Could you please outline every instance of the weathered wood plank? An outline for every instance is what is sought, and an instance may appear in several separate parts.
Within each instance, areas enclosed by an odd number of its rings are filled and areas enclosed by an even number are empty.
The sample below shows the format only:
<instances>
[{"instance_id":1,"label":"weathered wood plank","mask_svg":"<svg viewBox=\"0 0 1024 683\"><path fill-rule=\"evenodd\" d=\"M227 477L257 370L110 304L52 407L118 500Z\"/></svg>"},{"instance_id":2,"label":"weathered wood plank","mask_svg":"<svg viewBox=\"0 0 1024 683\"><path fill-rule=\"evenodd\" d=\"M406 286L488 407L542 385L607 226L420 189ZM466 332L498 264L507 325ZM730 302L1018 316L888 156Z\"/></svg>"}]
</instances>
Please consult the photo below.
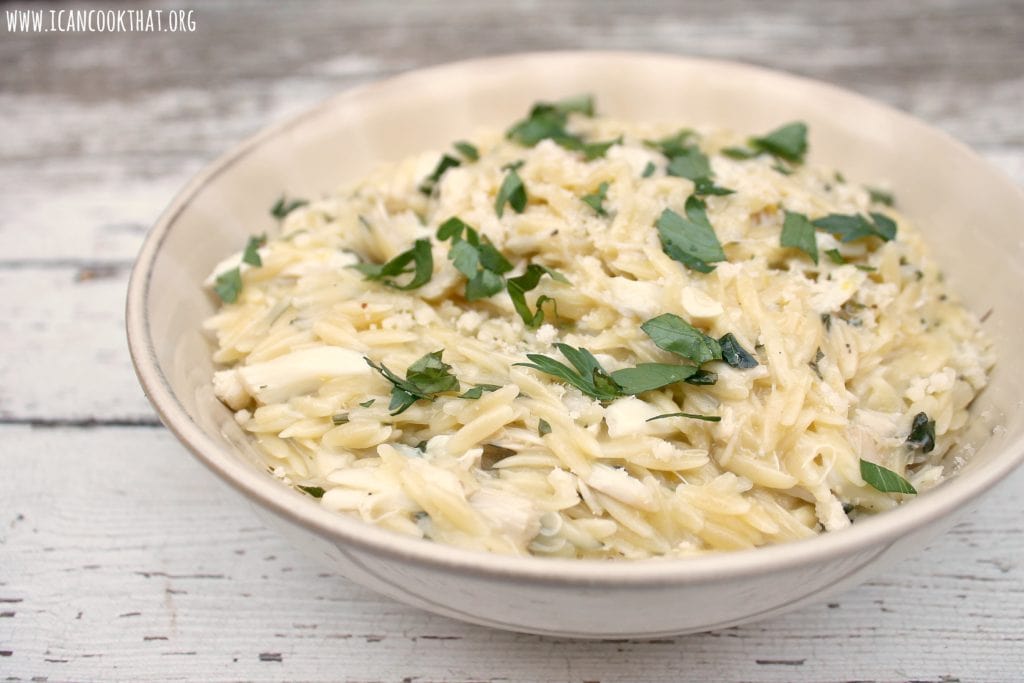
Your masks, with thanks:
<instances>
[{"instance_id":1,"label":"weathered wood plank","mask_svg":"<svg viewBox=\"0 0 1024 683\"><path fill-rule=\"evenodd\" d=\"M1017 502L1024 470L1011 477L971 518L924 553L895 567L889 574L829 602L761 623L702 635L646 641L578 642L491 631L436 617L373 595L307 560L266 529L163 430L102 428L83 430L2 427L6 469L19 475L0 479L0 650L12 653L0 662L0 670L25 680L42 675L54 680L369 680L636 681L679 681L684 671L689 680L828 681L854 680L1011 681L1024 669L1021 623L1024 618L1024 522Z\"/></svg>"}]
</instances>

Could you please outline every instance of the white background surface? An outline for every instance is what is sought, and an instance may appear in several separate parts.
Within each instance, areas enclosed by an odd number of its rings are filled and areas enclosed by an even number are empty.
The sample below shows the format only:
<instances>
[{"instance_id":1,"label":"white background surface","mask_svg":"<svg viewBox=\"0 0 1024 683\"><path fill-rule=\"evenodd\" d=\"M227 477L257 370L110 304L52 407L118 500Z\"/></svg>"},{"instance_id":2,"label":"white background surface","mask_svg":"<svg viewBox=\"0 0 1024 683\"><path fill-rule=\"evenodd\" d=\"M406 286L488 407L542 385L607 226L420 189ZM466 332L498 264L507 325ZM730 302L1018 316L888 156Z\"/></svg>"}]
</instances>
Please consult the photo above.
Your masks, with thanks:
<instances>
[{"instance_id":1,"label":"white background surface","mask_svg":"<svg viewBox=\"0 0 1024 683\"><path fill-rule=\"evenodd\" d=\"M84 680L565 681L1024 681L1024 470L1009 478L963 523L922 554L856 590L781 618L707 634L651 641L577 642L492 631L436 617L377 596L323 570L286 547L160 427L133 377L123 338L122 307L128 270L145 231L176 190L205 163L246 135L344 88L418 66L486 54L573 47L659 50L736 59L821 78L900 107L961 138L1024 185L1024 2L755 2L615 3L552 2L487 4L446 0L434 3L197 4L195 34L13 34L0 24L0 484L0 680Z\"/></svg>"}]
</instances>

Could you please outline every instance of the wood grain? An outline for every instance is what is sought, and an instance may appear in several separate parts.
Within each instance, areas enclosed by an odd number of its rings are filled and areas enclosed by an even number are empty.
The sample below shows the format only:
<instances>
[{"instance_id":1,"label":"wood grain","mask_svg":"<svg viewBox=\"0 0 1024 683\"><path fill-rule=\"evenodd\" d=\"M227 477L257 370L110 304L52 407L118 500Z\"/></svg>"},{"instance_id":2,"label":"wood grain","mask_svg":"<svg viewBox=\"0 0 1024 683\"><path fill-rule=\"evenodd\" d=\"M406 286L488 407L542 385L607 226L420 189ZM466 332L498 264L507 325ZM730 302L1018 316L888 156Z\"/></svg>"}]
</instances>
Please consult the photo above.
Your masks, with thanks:
<instances>
[{"instance_id":1,"label":"wood grain","mask_svg":"<svg viewBox=\"0 0 1024 683\"><path fill-rule=\"evenodd\" d=\"M758 624L678 639L587 643L495 632L436 617L378 597L308 562L260 525L238 500L186 454L157 422L133 376L125 349L122 312L127 271L148 227L190 175L244 136L352 85L433 63L513 51L574 48L655 50L752 62L828 81L909 111L968 143L1024 186L1024 4L1018 0L756 2L510 2L499 4L464 1L235 3L219 0L198 4L195 34L24 34L4 32L0 50L0 302L0 436L5 474L0 480L0 675L9 680L117 680L528 681L1024 681L1024 517L1019 504L1024 471L1008 479L974 514L926 552L837 600ZM37 5L14 3L0 9L38 9ZM166 6L138 1L131 8Z\"/></svg>"}]
</instances>

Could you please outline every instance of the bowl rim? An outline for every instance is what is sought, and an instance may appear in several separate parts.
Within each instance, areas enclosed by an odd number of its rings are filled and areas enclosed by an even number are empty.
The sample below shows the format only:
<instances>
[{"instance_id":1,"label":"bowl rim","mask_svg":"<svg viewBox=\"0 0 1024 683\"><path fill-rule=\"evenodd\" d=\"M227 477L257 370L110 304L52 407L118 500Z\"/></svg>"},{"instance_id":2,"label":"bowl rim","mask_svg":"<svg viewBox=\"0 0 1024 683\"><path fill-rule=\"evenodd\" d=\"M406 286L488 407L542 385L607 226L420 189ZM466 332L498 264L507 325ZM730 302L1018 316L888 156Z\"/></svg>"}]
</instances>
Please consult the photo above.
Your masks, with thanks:
<instances>
[{"instance_id":1,"label":"bowl rim","mask_svg":"<svg viewBox=\"0 0 1024 683\"><path fill-rule=\"evenodd\" d=\"M750 549L712 553L692 557L626 561L510 556L449 546L399 534L327 509L229 454L206 435L179 402L157 360L147 307L154 264L177 220L206 185L263 144L344 103L398 88L413 80L460 77L473 78L500 68L533 61L573 63L585 62L640 61L652 68L673 64L745 74L828 93L893 118L984 163L1004 191L1014 192L1024 207L1024 191L1006 175L951 136L891 106L828 83L741 62L638 51L563 51L517 53L464 60L417 69L345 90L301 112L262 129L236 145L205 166L175 195L145 238L131 272L126 299L126 326L130 355L140 383L163 423L200 462L249 499L288 521L336 543L401 562L423 565L450 573L550 585L625 586L659 587L664 585L727 582L739 578L773 573L881 548L932 523L950 517L998 483L1024 461L1024 434L1007 443L988 466L959 474L918 499L844 529L800 540Z\"/></svg>"}]
</instances>

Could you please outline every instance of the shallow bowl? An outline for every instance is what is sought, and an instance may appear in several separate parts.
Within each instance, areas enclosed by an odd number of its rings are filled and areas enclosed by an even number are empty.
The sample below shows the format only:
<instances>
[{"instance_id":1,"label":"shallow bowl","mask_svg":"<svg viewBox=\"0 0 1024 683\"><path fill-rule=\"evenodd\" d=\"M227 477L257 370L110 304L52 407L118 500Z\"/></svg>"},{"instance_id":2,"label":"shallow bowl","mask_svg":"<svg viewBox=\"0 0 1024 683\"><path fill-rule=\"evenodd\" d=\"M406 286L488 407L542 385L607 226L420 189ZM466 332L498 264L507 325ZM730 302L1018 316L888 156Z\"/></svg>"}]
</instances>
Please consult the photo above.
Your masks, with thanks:
<instances>
[{"instance_id":1,"label":"shallow bowl","mask_svg":"<svg viewBox=\"0 0 1024 683\"><path fill-rule=\"evenodd\" d=\"M517 631L593 638L648 637L721 628L790 610L857 583L923 548L1023 460L1024 452L1024 365L1013 362L1016 341L1024 328L1024 307L1016 300L1024 278L1024 192L959 142L904 113L826 84L740 64L642 53L564 52L483 59L426 69L348 91L245 141L206 168L179 193L149 233L134 268L128 292L127 323L130 349L141 384L164 422L196 457L251 502L265 522L348 578L398 600L457 619ZM248 235L275 228L266 208L282 193L314 197L365 174L373 165L427 149L443 149L481 127L505 127L536 101L586 92L594 94L602 114L633 120L672 120L759 133L796 118L809 123L812 162L840 167L851 180L891 186L903 211L922 229L951 282L972 310L993 312L986 324L1000 358L989 386L975 404L971 439L977 451L959 475L895 510L857 523L847 530L777 546L684 559L634 562L577 561L491 555L448 547L394 534L330 511L269 477L228 410L211 393L211 345L200 330L215 305L200 284L219 258L238 249Z\"/></svg>"}]
</instances>

